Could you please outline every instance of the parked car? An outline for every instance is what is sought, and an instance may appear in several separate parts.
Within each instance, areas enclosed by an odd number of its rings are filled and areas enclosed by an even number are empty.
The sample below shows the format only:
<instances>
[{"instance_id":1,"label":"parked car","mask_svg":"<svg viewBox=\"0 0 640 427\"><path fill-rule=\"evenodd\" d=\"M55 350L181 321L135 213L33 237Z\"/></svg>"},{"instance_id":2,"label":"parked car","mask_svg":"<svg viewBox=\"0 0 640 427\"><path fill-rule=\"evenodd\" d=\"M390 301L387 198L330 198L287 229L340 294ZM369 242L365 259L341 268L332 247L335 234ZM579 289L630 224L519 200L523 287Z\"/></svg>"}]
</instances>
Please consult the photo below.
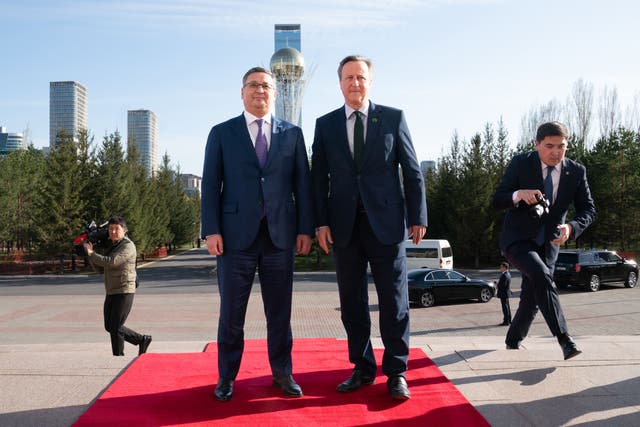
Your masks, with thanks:
<instances>
[{"instance_id":1,"label":"parked car","mask_svg":"<svg viewBox=\"0 0 640 427\"><path fill-rule=\"evenodd\" d=\"M449 270L425 268L410 270L408 273L408 283L409 297L410 301L416 302L423 307L429 307L434 305L435 303L447 300L468 300L475 299L486 304L496 293L496 287L495 283L470 278L454 270Z\"/></svg>"},{"instance_id":2,"label":"parked car","mask_svg":"<svg viewBox=\"0 0 640 427\"><path fill-rule=\"evenodd\" d=\"M636 286L638 275L638 266L636 262L619 256L616 252L607 250L595 250L560 250L555 266L554 281L558 287L565 288L570 285L583 287L592 292L598 291L603 283L624 283L625 287L632 288Z\"/></svg>"}]
</instances>

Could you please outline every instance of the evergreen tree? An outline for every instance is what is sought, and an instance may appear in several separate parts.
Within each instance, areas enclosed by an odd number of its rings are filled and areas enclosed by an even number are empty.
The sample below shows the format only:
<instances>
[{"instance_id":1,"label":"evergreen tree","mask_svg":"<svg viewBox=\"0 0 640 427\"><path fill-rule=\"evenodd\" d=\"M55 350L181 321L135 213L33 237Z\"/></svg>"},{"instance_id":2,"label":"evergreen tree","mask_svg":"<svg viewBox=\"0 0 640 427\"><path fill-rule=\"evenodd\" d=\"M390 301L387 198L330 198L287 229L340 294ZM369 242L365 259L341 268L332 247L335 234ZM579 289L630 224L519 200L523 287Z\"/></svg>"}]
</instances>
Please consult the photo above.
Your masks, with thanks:
<instances>
[{"instance_id":1,"label":"evergreen tree","mask_svg":"<svg viewBox=\"0 0 640 427\"><path fill-rule=\"evenodd\" d=\"M83 195L87 182L84 182L79 178L86 165L80 163L89 157L83 150L87 150L87 145L77 143L72 136L68 135L61 131L58 135L57 144L50 153L46 161L43 185L41 186L36 208L39 223L34 227L44 253L51 255L62 255L72 253L73 240L84 227L85 201Z\"/></svg>"},{"instance_id":2,"label":"evergreen tree","mask_svg":"<svg viewBox=\"0 0 640 427\"><path fill-rule=\"evenodd\" d=\"M35 204L38 190L42 184L45 161L42 152L30 146L25 150L17 150L0 159L0 239L8 242L9 249L25 250L30 249L35 236L34 230L38 220L36 213Z\"/></svg>"}]
</instances>

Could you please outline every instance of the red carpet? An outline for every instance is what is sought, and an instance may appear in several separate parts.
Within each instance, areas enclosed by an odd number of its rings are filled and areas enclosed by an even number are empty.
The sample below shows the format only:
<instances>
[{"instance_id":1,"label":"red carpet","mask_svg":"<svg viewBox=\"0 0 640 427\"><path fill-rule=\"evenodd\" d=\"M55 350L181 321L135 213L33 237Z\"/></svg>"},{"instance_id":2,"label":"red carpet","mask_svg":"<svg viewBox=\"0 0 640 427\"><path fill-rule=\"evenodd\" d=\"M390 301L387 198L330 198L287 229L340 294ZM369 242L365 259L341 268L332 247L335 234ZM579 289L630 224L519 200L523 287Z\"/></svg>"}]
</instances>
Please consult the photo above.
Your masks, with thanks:
<instances>
[{"instance_id":1,"label":"red carpet","mask_svg":"<svg viewBox=\"0 0 640 427\"><path fill-rule=\"evenodd\" d=\"M266 352L266 340L247 340L239 376L235 381L233 400L223 403L215 400L213 393L217 379L217 360L215 343L209 345L204 353L160 354L149 353L137 358L78 420L74 426L173 426L177 425L274 426L490 426L487 422L420 349L411 349L407 379L412 395L409 401L397 403L389 399L385 383L386 379L379 371L376 384L348 394L338 393L334 388L351 373L352 365L348 362L346 341L331 339L295 339L293 351L294 377L305 393L305 397L294 399L282 397L279 390L272 387ZM376 350L377 361L382 360L382 350Z\"/></svg>"}]
</instances>

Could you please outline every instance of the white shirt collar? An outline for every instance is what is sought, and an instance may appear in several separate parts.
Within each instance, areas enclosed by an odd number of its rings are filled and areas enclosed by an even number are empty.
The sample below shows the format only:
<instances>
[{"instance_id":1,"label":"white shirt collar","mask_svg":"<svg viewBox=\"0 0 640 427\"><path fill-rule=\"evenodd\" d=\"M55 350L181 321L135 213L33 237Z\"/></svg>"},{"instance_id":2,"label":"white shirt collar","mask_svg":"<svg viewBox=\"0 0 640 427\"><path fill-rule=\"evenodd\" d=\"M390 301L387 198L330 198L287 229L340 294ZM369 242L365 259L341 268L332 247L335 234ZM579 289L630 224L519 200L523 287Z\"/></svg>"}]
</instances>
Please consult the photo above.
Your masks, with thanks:
<instances>
[{"instance_id":1,"label":"white shirt collar","mask_svg":"<svg viewBox=\"0 0 640 427\"><path fill-rule=\"evenodd\" d=\"M265 123L270 125L271 123L271 114L269 113L262 117L258 117L252 114L245 110L244 115L247 125L249 125L253 123L258 119L263 119Z\"/></svg>"},{"instance_id":2,"label":"white shirt collar","mask_svg":"<svg viewBox=\"0 0 640 427\"><path fill-rule=\"evenodd\" d=\"M365 103L361 106L361 108L357 110L361 112L365 117L367 117L369 108L370 101L367 99ZM349 119L353 114L356 110L352 108L347 104L345 104L345 110L346 118Z\"/></svg>"}]
</instances>

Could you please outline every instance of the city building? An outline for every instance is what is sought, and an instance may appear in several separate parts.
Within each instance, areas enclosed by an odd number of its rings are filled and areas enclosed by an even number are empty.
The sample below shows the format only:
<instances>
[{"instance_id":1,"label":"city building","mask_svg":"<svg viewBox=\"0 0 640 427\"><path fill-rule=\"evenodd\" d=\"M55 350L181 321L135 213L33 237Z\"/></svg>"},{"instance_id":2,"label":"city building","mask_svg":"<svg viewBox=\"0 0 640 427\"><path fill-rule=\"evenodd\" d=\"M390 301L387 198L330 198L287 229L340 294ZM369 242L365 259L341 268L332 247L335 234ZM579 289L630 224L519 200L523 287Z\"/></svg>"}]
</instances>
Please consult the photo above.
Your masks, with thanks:
<instances>
[{"instance_id":1,"label":"city building","mask_svg":"<svg viewBox=\"0 0 640 427\"><path fill-rule=\"evenodd\" d=\"M145 167L148 172L149 176L154 175L158 168L158 142L157 119L156 115L152 110L140 109L138 110L128 110L127 114L128 144L135 144L136 149L139 161Z\"/></svg>"},{"instance_id":2,"label":"city building","mask_svg":"<svg viewBox=\"0 0 640 427\"><path fill-rule=\"evenodd\" d=\"M202 178L199 176L191 174L181 174L180 177L182 185L182 189L185 194L192 197L200 196L201 188L201 184Z\"/></svg>"},{"instance_id":3,"label":"city building","mask_svg":"<svg viewBox=\"0 0 640 427\"><path fill-rule=\"evenodd\" d=\"M425 161L421 161L420 164L420 168L424 176L428 171L437 169L436 168L436 162L432 160L429 160Z\"/></svg>"},{"instance_id":4,"label":"city building","mask_svg":"<svg viewBox=\"0 0 640 427\"><path fill-rule=\"evenodd\" d=\"M302 103L304 91L313 73L313 66L305 73L305 61L300 51L301 47L301 34L300 25L285 25L277 24L274 31L275 47L276 51L271 58L270 63L271 71L274 75L278 94L275 105L275 116L295 124L301 127Z\"/></svg>"},{"instance_id":5,"label":"city building","mask_svg":"<svg viewBox=\"0 0 640 427\"><path fill-rule=\"evenodd\" d=\"M302 52L301 45L301 24L276 24L274 34L274 52L286 47L295 48L298 52Z\"/></svg>"},{"instance_id":6,"label":"city building","mask_svg":"<svg viewBox=\"0 0 640 427\"><path fill-rule=\"evenodd\" d=\"M88 108L87 89L81 84L74 81L57 81L55 82L50 82L50 148L55 146L58 133L62 130L68 135L72 135L75 139L79 131L88 129Z\"/></svg>"},{"instance_id":7,"label":"city building","mask_svg":"<svg viewBox=\"0 0 640 427\"><path fill-rule=\"evenodd\" d=\"M8 154L12 151L25 148L24 145L24 139L22 133L9 133L6 127L0 126L0 155L4 155Z\"/></svg>"}]
</instances>

